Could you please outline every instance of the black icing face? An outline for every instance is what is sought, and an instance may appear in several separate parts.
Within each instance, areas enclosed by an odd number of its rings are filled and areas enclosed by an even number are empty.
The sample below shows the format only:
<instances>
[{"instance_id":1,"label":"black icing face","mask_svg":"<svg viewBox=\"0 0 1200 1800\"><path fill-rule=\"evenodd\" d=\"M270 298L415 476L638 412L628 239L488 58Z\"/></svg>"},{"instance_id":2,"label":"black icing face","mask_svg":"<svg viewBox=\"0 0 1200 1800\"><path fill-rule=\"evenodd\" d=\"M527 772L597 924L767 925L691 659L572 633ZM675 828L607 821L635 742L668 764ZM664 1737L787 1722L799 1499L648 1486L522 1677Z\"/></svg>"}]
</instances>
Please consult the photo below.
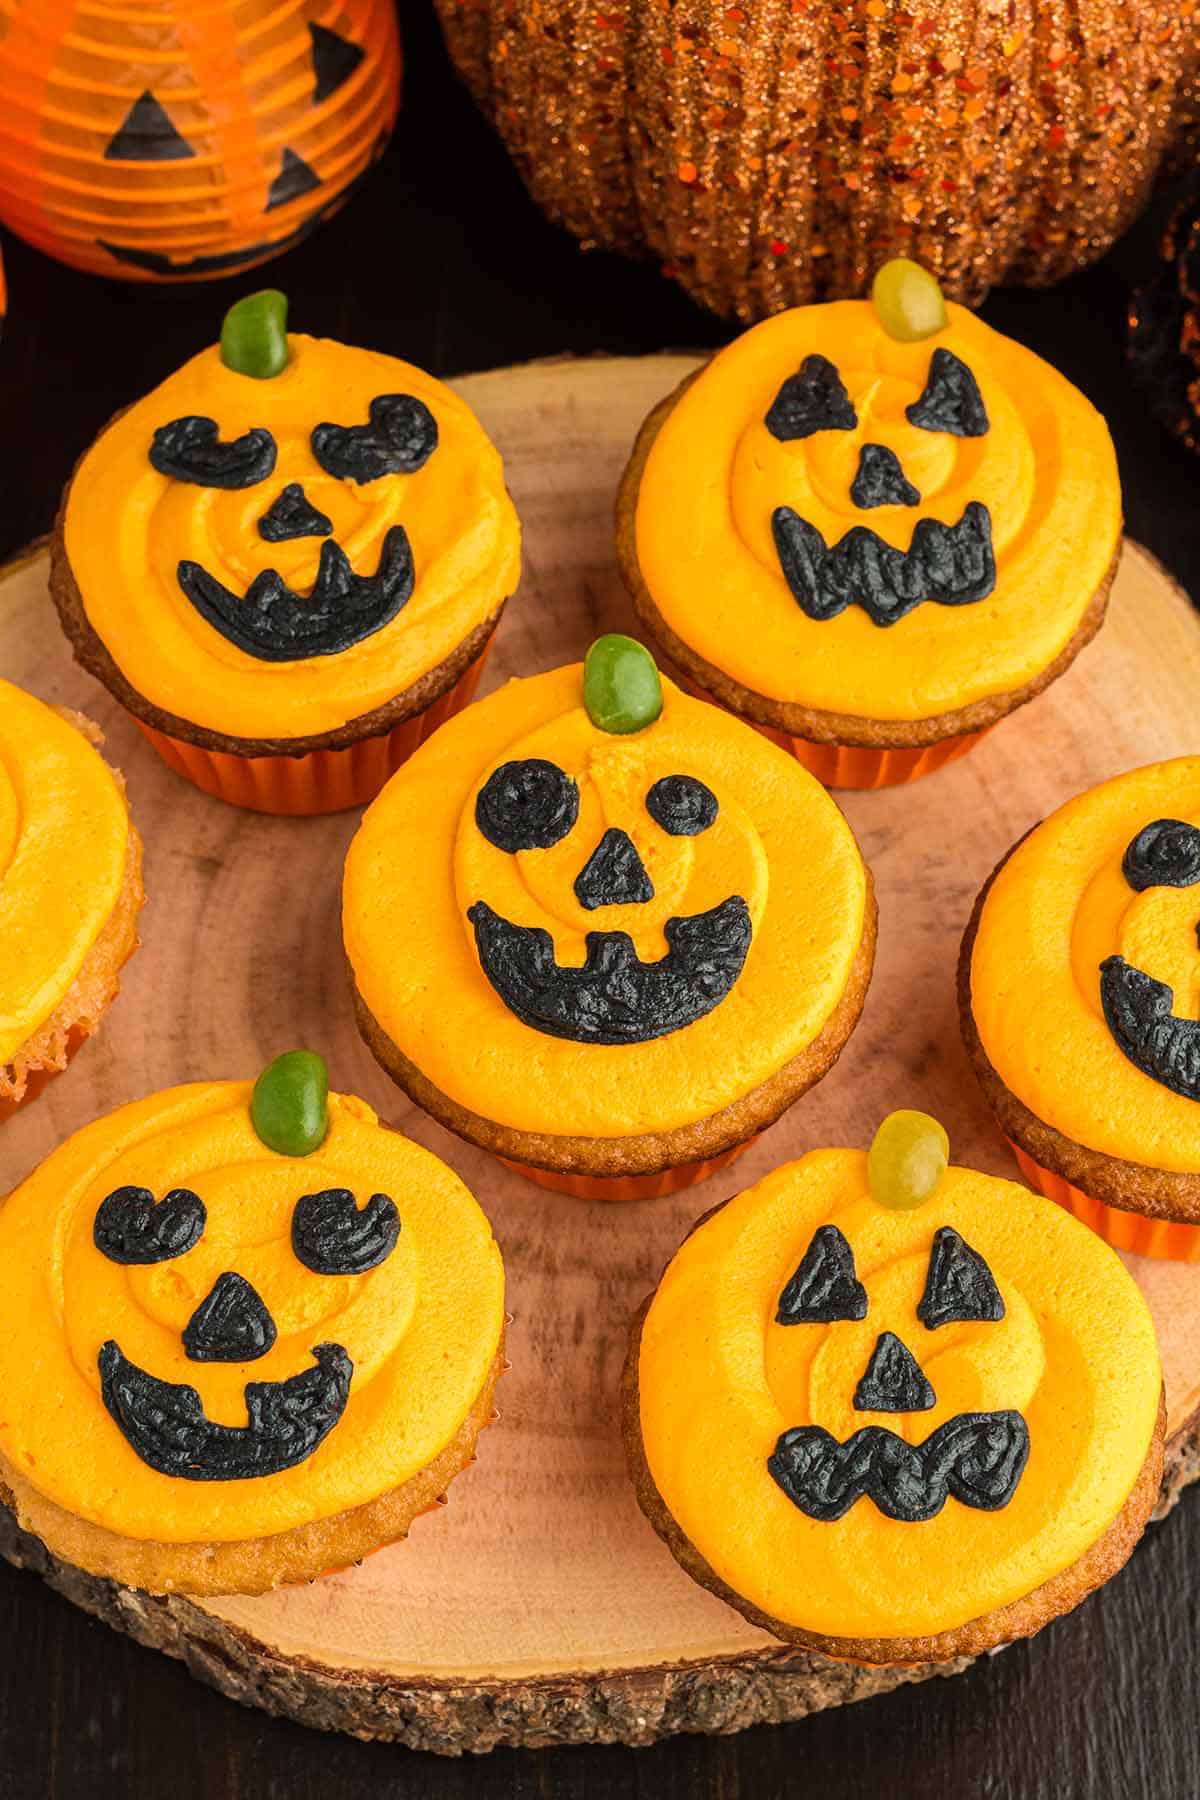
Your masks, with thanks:
<instances>
[{"instance_id":1,"label":"black icing face","mask_svg":"<svg viewBox=\"0 0 1200 1800\"><path fill-rule=\"evenodd\" d=\"M898 549L867 525L857 525L829 544L819 528L789 505L778 505L772 513L772 532L781 570L798 605L815 622L835 618L851 604L861 605L876 626L890 626L926 600L952 607L978 602L994 590L996 575L990 511L981 501L971 500L953 525L928 516L915 519L908 549ZM838 369L823 355L808 355L797 372L785 380L765 416L766 429L781 444L804 440L824 432L861 432L856 471L848 492L853 507L864 512L881 507L918 508L923 498L893 446L869 441ZM986 410L974 375L962 360L942 346L933 351L923 392L904 412L915 431L945 433L958 438L982 437L990 430Z\"/></svg>"},{"instance_id":2,"label":"black icing face","mask_svg":"<svg viewBox=\"0 0 1200 1800\"><path fill-rule=\"evenodd\" d=\"M938 1515L950 1495L972 1509L995 1510L1007 1505L1018 1487L1029 1453L1029 1429L1019 1411L1000 1410L955 1414L917 1444L880 1425L866 1425L841 1443L821 1426L809 1425L782 1432L768 1461L769 1472L788 1498L806 1515L824 1523L837 1520L865 1495L889 1518L918 1523ZM868 1294L858 1278L851 1246L836 1225L820 1226L780 1297L775 1321L782 1326L822 1326L868 1318ZM1005 1317L1004 1304L985 1260L954 1229L944 1226L934 1234L923 1293L914 1316L927 1333L957 1322L992 1323ZM853 1397L855 1411L914 1415L936 1406L936 1392L909 1345L894 1331L880 1330Z\"/></svg>"},{"instance_id":3,"label":"black icing face","mask_svg":"<svg viewBox=\"0 0 1200 1800\"><path fill-rule=\"evenodd\" d=\"M1100 964L1100 996L1105 1019L1116 1046L1132 1064L1151 1079L1187 1099L1200 1100L1200 1020L1174 1014L1174 988L1116 954L1108 957ZM1144 826L1127 846L1122 862L1123 877L1134 894L1189 889L1200 884L1200 828L1178 819L1158 819ZM1200 899L1197 895L1196 917L1200 921Z\"/></svg>"},{"instance_id":4,"label":"black icing face","mask_svg":"<svg viewBox=\"0 0 1200 1800\"><path fill-rule=\"evenodd\" d=\"M532 1029L587 1044L637 1044L685 1028L724 1000L740 976L753 936L749 909L741 895L731 895L702 912L668 918L663 928L669 951L659 961L642 962L628 931L618 928L587 931L585 961L578 967L560 965L548 930L513 923L481 898L467 909L483 973L508 1008ZM475 802L475 826L487 843L508 854L551 850L575 831L581 813L578 784L553 762L537 757L502 764L484 783ZM632 835L621 826L609 825L596 840L585 845L571 884L576 902L588 912L644 906L655 898L654 883ZM699 839L715 825L720 811L717 797L702 780L676 772L653 781L641 798L646 817L669 838Z\"/></svg>"},{"instance_id":5,"label":"black icing face","mask_svg":"<svg viewBox=\"0 0 1200 1800\"><path fill-rule=\"evenodd\" d=\"M209 1420L196 1387L160 1380L127 1357L111 1337L100 1349L98 1361L103 1402L127 1441L142 1460L161 1473L195 1481L224 1481L276 1473L306 1460L340 1420L349 1398L354 1363L343 1345L323 1342L313 1347L314 1366L278 1382L247 1382L244 1391L248 1424L234 1427ZM349 1189L329 1189L299 1197L292 1213L291 1244L296 1259L314 1274L354 1276L379 1266L393 1253L401 1228L397 1207L389 1195L373 1194L361 1209ZM208 1220L204 1203L191 1189L173 1189L158 1202L147 1189L125 1186L110 1192L97 1210L93 1228L94 1247L109 1261L129 1267L165 1263L186 1255L202 1241ZM240 1272L225 1269L190 1316L181 1334L185 1354L192 1363L250 1363L267 1354L277 1339L277 1328L266 1301Z\"/></svg>"},{"instance_id":6,"label":"black icing face","mask_svg":"<svg viewBox=\"0 0 1200 1800\"><path fill-rule=\"evenodd\" d=\"M393 619L411 598L416 578L411 545L403 524L393 524L385 532L376 569L356 573L345 549L334 539L332 522L306 492L301 478L277 484L278 445L269 428L257 425L233 440L223 441L217 421L205 416L186 414L156 429L149 451L151 466L169 479L214 490L235 491L263 488L263 505L256 522L259 539L274 544L307 538L322 539L315 580L306 595L295 591L274 566L260 570L239 595L197 561L184 557L176 567L181 592L213 628L246 654L272 663L340 653L378 631ZM436 451L438 439L437 423L425 403L409 394L383 394L371 400L365 423L316 423L309 434L312 457L322 474L366 489L390 476L416 474Z\"/></svg>"}]
</instances>

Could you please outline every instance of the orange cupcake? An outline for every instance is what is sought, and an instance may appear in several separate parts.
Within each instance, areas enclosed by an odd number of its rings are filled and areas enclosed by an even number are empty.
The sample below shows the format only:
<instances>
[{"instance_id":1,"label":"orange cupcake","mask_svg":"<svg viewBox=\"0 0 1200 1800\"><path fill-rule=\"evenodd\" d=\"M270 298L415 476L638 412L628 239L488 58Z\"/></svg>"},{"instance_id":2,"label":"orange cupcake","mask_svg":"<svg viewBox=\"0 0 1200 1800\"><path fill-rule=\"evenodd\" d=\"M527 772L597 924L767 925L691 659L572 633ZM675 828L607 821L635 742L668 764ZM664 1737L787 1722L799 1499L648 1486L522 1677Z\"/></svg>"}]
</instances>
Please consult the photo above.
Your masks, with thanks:
<instances>
[{"instance_id":1,"label":"orange cupcake","mask_svg":"<svg viewBox=\"0 0 1200 1800\"><path fill-rule=\"evenodd\" d=\"M388 1074L442 1123L539 1183L590 1199L653 1198L705 1177L732 1157L825 1073L842 1050L860 1014L874 957L875 911L871 881L848 824L828 794L799 765L727 714L688 697L660 676L642 645L616 635L594 644L586 662L509 684L444 726L391 781L364 819L347 856L342 920L362 1033Z\"/></svg>"},{"instance_id":2,"label":"orange cupcake","mask_svg":"<svg viewBox=\"0 0 1200 1800\"><path fill-rule=\"evenodd\" d=\"M478 1435L494 1418L493 1392L504 1365L504 1272L488 1221L458 1176L430 1152L382 1126L362 1100L328 1092L325 1064L310 1052L287 1052L252 1084L220 1080L177 1087L120 1108L71 1136L0 1205L0 1309L20 1326L0 1335L0 1498L55 1557L85 1571L154 1593L255 1593L320 1576L401 1538L473 1459Z\"/></svg>"},{"instance_id":3,"label":"orange cupcake","mask_svg":"<svg viewBox=\"0 0 1200 1800\"><path fill-rule=\"evenodd\" d=\"M1117 1572L1131 1552L1159 1496L1165 1415L1155 1330L1143 1296L1116 1254L1063 1212L1023 1187L946 1163L946 1134L923 1115L903 1112L885 1121L871 1151L818 1149L774 1172L703 1219L676 1254L634 1325L624 1381L624 1423L631 1473L641 1507L685 1570L765 1631L824 1655L873 1664L920 1664L978 1654L1038 1630Z\"/></svg>"},{"instance_id":4,"label":"orange cupcake","mask_svg":"<svg viewBox=\"0 0 1200 1800\"><path fill-rule=\"evenodd\" d=\"M7 948L0 962L0 1120L34 1097L96 1028L119 988L119 971L138 945L137 920L143 902L141 842L129 816L122 779L99 756L100 730L79 714L52 708L0 679L0 933Z\"/></svg>"},{"instance_id":5,"label":"orange cupcake","mask_svg":"<svg viewBox=\"0 0 1200 1800\"><path fill-rule=\"evenodd\" d=\"M1144 1254L1200 1261L1200 951L1200 757L1183 757L1123 774L1073 799L1031 831L1000 864L976 902L960 958L960 1011L965 1041L985 1095L1030 1182L1080 1216L1112 1244Z\"/></svg>"},{"instance_id":6,"label":"orange cupcake","mask_svg":"<svg viewBox=\"0 0 1200 1800\"><path fill-rule=\"evenodd\" d=\"M1114 452L1104 421L1063 375L962 308L945 304L931 276L904 260L881 269L872 299L793 308L746 331L653 411L639 435L618 499L618 557L642 624L696 688L768 734L830 786L868 788L906 782L962 755L990 727L1061 675L1102 622L1121 540L1121 498Z\"/></svg>"},{"instance_id":7,"label":"orange cupcake","mask_svg":"<svg viewBox=\"0 0 1200 1800\"><path fill-rule=\"evenodd\" d=\"M270 813L324 813L365 802L432 729L470 698L505 601L518 584L520 531L498 454L467 405L445 385L406 363L366 350L286 332L286 301L272 290L238 303L226 317L221 339L112 421L82 458L65 492L52 547L51 590L77 657L115 695L170 766L206 791L235 804Z\"/></svg>"}]
</instances>

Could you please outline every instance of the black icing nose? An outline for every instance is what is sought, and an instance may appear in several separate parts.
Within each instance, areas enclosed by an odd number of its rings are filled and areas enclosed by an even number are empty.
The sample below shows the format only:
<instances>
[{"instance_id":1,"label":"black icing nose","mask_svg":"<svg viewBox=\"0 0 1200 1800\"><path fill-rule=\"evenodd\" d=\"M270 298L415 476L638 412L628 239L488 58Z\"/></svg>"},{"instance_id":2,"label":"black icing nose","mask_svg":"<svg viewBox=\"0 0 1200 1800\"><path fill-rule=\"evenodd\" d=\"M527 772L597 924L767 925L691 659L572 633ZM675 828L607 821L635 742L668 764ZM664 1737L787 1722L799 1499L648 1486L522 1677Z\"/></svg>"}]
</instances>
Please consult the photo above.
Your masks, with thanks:
<instances>
[{"instance_id":1,"label":"black icing nose","mask_svg":"<svg viewBox=\"0 0 1200 1800\"><path fill-rule=\"evenodd\" d=\"M624 831L618 828L608 828L576 879L573 890L581 905L590 911L602 906L646 903L654 897L654 888L634 843Z\"/></svg>"},{"instance_id":2,"label":"black icing nose","mask_svg":"<svg viewBox=\"0 0 1200 1800\"><path fill-rule=\"evenodd\" d=\"M274 543L305 537L325 537L331 534L333 528L331 519L309 502L300 483L293 482L285 486L258 522L259 533L266 541Z\"/></svg>"},{"instance_id":3,"label":"black icing nose","mask_svg":"<svg viewBox=\"0 0 1200 1800\"><path fill-rule=\"evenodd\" d=\"M854 1394L854 1408L861 1411L910 1412L928 1410L936 1404L934 1390L911 1352L895 1334L885 1331L878 1337L867 1366Z\"/></svg>"},{"instance_id":4,"label":"black icing nose","mask_svg":"<svg viewBox=\"0 0 1200 1800\"><path fill-rule=\"evenodd\" d=\"M220 1275L207 1296L195 1310L183 1332L182 1339L187 1356L194 1361L238 1362L255 1360L268 1352L276 1340L277 1330L269 1311L252 1285L236 1272L226 1272Z\"/></svg>"}]
</instances>

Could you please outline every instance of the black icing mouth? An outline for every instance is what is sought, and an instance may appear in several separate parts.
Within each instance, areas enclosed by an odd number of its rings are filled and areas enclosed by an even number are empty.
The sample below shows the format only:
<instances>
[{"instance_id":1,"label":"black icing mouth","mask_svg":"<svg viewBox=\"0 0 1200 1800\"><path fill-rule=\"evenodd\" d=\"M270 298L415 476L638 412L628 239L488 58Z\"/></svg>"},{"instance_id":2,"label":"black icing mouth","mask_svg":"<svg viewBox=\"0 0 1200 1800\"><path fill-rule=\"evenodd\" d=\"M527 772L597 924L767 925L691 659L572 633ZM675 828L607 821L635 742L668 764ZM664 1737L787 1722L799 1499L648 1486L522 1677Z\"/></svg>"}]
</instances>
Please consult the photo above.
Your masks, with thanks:
<instances>
[{"instance_id":1,"label":"black icing mouth","mask_svg":"<svg viewBox=\"0 0 1200 1800\"><path fill-rule=\"evenodd\" d=\"M1143 1074L1185 1098L1200 1101L1200 1021L1173 1014L1173 989L1114 954L1100 964L1100 989L1102 1006L1109 1029L1119 1049Z\"/></svg>"},{"instance_id":2,"label":"black icing mouth","mask_svg":"<svg viewBox=\"0 0 1200 1800\"><path fill-rule=\"evenodd\" d=\"M98 1357L103 1402L126 1440L142 1461L164 1475L195 1481L225 1481L267 1476L295 1466L311 1456L342 1416L348 1401L353 1365L345 1349L336 1343L319 1344L312 1350L316 1365L284 1381L247 1383L244 1390L248 1425L233 1427L209 1421L196 1388L157 1379L124 1356L115 1340L105 1342Z\"/></svg>"},{"instance_id":3,"label":"black icing mouth","mask_svg":"<svg viewBox=\"0 0 1200 1800\"><path fill-rule=\"evenodd\" d=\"M964 1413L949 1419L920 1444L913 1445L884 1427L866 1426L841 1443L820 1426L797 1427L781 1434L766 1467L788 1498L806 1515L823 1523L839 1520L864 1495L887 1517L903 1522L922 1522L938 1515L950 1495L967 1507L987 1511L999 1510L1012 1499L1027 1463L1030 1442L1027 1424L1017 1411Z\"/></svg>"},{"instance_id":4,"label":"black icing mouth","mask_svg":"<svg viewBox=\"0 0 1200 1800\"><path fill-rule=\"evenodd\" d=\"M542 928L514 925L480 900L468 909L483 973L508 1008L526 1024L549 1035L584 1043L609 1045L642 1043L684 1028L710 1012L728 995L741 973L752 941L752 923L743 898L732 896L706 912L669 920L664 927L669 953L654 964L641 962L630 935L622 931L597 931L586 934L587 956L582 967L559 967L550 934Z\"/></svg>"},{"instance_id":5,"label":"black icing mouth","mask_svg":"<svg viewBox=\"0 0 1200 1800\"><path fill-rule=\"evenodd\" d=\"M386 534L375 575L356 575L342 547L329 538L322 544L316 580L308 597L299 596L272 567L252 579L243 598L239 598L195 561L181 560L176 573L183 593L210 625L238 648L262 661L283 662L339 653L379 631L401 611L412 595L416 578L411 547L404 526L394 524Z\"/></svg>"},{"instance_id":6,"label":"black icing mouth","mask_svg":"<svg viewBox=\"0 0 1200 1800\"><path fill-rule=\"evenodd\" d=\"M861 605L876 626L890 626L927 600L949 607L976 603L994 591L996 576L990 512L981 501L968 502L957 524L951 526L929 517L918 520L907 552L893 547L867 526L854 526L830 547L819 529L787 506L777 507L772 516L772 531L783 574L797 603L808 617L819 623L837 616L852 604Z\"/></svg>"}]
</instances>

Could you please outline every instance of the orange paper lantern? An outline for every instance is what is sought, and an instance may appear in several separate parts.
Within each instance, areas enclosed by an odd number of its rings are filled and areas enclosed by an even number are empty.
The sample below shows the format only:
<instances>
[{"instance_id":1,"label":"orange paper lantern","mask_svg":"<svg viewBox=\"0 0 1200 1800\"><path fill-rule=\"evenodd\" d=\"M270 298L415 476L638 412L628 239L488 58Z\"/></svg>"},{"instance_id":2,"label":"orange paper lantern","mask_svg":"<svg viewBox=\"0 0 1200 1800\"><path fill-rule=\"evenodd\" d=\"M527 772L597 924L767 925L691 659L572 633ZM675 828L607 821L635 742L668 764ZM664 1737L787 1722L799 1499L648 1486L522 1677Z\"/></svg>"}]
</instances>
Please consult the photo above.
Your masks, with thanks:
<instances>
[{"instance_id":1,"label":"orange paper lantern","mask_svg":"<svg viewBox=\"0 0 1200 1800\"><path fill-rule=\"evenodd\" d=\"M78 268L128 279L193 279L237 272L289 248L334 210L383 149L396 115L401 61L392 0L0 0L0 220L35 246Z\"/></svg>"}]
</instances>

